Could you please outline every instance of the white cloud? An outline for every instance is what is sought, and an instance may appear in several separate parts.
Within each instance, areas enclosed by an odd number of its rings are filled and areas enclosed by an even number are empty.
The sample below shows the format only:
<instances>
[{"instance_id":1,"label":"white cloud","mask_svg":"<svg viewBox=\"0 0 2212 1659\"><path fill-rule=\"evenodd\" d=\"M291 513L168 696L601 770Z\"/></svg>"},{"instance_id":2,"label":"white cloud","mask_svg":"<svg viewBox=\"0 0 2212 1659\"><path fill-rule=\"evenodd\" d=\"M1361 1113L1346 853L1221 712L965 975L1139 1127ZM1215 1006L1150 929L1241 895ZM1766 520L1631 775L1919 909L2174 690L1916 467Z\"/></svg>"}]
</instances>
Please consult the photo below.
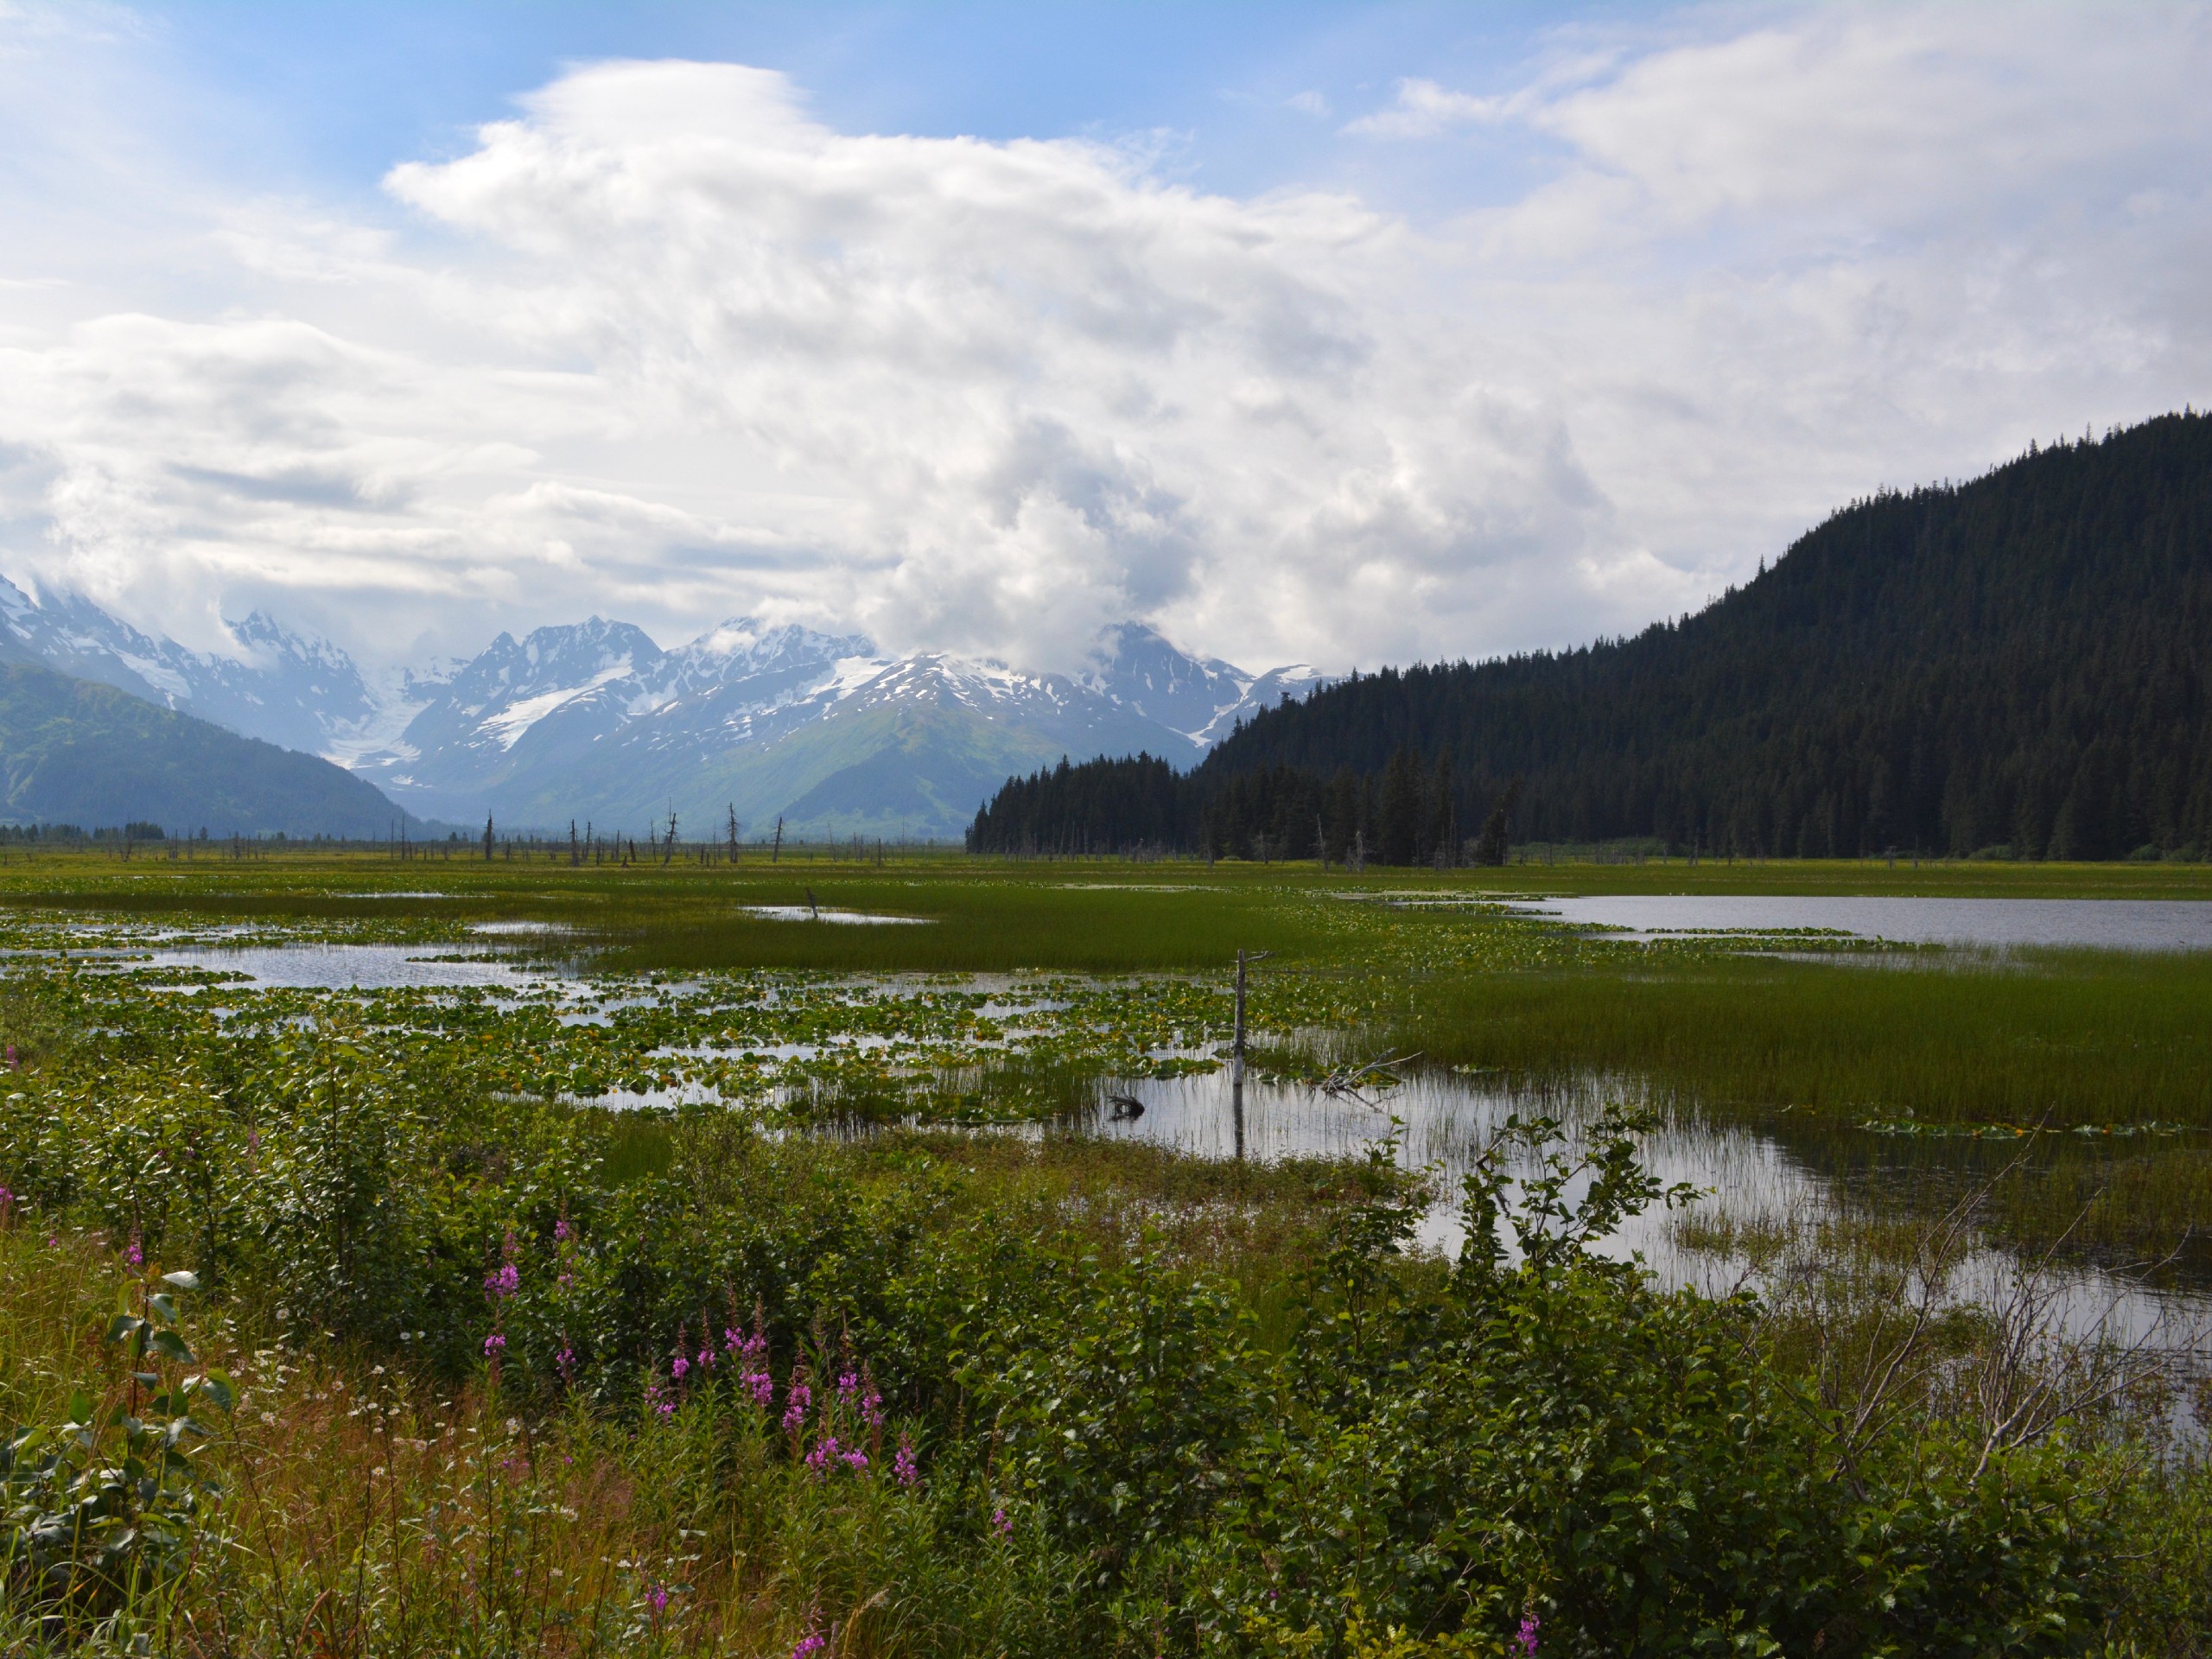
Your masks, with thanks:
<instances>
[{"instance_id":1,"label":"white cloud","mask_svg":"<svg viewBox=\"0 0 2212 1659\"><path fill-rule=\"evenodd\" d=\"M1102 621L1140 613L1186 642L1256 664L1298 656L1332 666L1577 639L1692 605L1838 501L1885 483L1970 471L2037 437L2204 400L2208 361L2207 13L2199 8L2082 13L1948 7L1682 17L1659 40L1573 41L1518 88L1492 98L1408 79L1354 138L1442 139L1479 123L1536 181L1510 203L1420 225L1337 189L1230 198L1172 182L1136 151L1095 143L844 134L817 119L783 76L732 65L608 62L569 73L451 159L392 168L393 219L188 189L198 217L117 196L99 234L29 236L0 276L0 563L90 591L149 626L213 644L218 610L268 602L376 658L600 610L683 634L739 610L868 627L890 645L990 649L1033 664L1067 663Z\"/></svg>"},{"instance_id":2,"label":"white cloud","mask_svg":"<svg viewBox=\"0 0 2212 1659\"><path fill-rule=\"evenodd\" d=\"M1343 130L1349 134L1389 139L1425 139L1470 125L1495 125L1513 113L1514 100L1452 92L1429 79L1410 77L1396 83L1394 101L1387 107L1348 123Z\"/></svg>"}]
</instances>

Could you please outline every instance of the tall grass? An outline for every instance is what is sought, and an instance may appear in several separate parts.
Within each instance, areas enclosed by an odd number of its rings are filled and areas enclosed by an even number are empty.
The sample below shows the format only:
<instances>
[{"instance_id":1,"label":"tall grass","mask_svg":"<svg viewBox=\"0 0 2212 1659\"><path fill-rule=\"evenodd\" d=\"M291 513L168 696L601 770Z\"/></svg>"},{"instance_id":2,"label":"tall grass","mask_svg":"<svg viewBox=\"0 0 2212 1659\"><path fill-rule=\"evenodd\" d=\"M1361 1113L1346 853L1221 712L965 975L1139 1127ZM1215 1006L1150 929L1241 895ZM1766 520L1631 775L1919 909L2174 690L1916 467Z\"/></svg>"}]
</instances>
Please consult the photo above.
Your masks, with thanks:
<instances>
[{"instance_id":1,"label":"tall grass","mask_svg":"<svg viewBox=\"0 0 2212 1659\"><path fill-rule=\"evenodd\" d=\"M2163 1121L2212 1128L2212 957L2038 950L1986 968L1878 970L1848 963L1723 959L1550 973L1435 976L1404 998L1391 1041L1440 1061L1534 1074L1584 1069L1636 1073L1709 1108L1789 1109L1848 1122L1912 1116L1935 1122L1999 1122L2065 1128Z\"/></svg>"},{"instance_id":2,"label":"tall grass","mask_svg":"<svg viewBox=\"0 0 2212 1659\"><path fill-rule=\"evenodd\" d=\"M213 1456L227 1495L181 1579L77 1617L0 1606L0 1647L11 1653L55 1651L226 1655L674 1654L786 1656L817 1636L846 1655L964 1653L978 1630L1025 1631L1038 1557L953 1535L930 1491L884 1479L823 1480L793 1461L766 1456L757 1433L690 1402L669 1416L522 1412L482 1382L444 1389L362 1357L249 1342L232 1329L210 1332L200 1347L239 1384L239 1403ZM72 1240L55 1249L20 1230L0 1236L0 1325L8 1337L0 1412L13 1422L54 1420L69 1389L99 1377L94 1336L120 1283L111 1255Z\"/></svg>"}]
</instances>

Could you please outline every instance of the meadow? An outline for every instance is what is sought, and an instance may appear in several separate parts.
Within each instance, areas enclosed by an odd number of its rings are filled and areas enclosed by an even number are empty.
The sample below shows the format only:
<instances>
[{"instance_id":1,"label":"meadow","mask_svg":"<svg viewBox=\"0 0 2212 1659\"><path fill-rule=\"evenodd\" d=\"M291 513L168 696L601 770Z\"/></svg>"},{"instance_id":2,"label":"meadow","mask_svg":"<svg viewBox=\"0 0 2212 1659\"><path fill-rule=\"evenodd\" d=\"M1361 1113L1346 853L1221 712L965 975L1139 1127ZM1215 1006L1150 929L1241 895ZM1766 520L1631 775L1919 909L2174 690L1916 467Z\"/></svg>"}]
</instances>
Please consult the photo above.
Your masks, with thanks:
<instances>
[{"instance_id":1,"label":"meadow","mask_svg":"<svg viewBox=\"0 0 2212 1659\"><path fill-rule=\"evenodd\" d=\"M0 1116L0 1418L10 1422L0 1642L11 1650L189 1653L1268 1654L2205 1652L2212 1604L2212 1494L2167 1372L1963 1298L1920 1306L1900 1288L1982 1246L2197 1286L2192 1235L2212 1213L2203 956L1893 950L1801 936L1622 940L1501 911L1499 894L1684 891L2212 899L2212 871L2193 865L1559 864L1354 876L1311 867L810 856L574 868L564 858L146 857L46 854L0 867L0 1023L12 1071ZM1353 1062L1393 1056L1525 1096L1527 1122L1461 1169L1408 1170L1390 1147L1385 1071L1371 1154L1236 1163L1099 1137L1103 1087L1218 1076L1233 1020L1230 962L1265 951L1251 982L1254 1074L1320 1096ZM1836 1206L1771 1239L1645 1175L1637 1149L1658 1122L1697 1120L1761 1137L1832 1183ZM1794 1265L1733 1297L1678 1292L1589 1247L1649 1207L1698 1249ZM250 980L243 950L343 963L453 957L370 987ZM1445 1257L1414 1243L1439 1207L1459 1209L1471 1247Z\"/></svg>"}]
</instances>

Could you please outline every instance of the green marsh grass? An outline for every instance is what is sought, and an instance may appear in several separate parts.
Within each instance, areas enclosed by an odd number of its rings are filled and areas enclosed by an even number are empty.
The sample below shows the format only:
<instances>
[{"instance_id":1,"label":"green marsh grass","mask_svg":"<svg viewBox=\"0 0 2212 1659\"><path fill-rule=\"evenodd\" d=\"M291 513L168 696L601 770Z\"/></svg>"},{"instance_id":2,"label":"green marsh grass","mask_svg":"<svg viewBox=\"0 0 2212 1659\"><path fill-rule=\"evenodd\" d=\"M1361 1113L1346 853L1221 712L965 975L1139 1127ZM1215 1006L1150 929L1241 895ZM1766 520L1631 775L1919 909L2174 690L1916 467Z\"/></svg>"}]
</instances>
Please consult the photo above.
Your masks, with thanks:
<instances>
[{"instance_id":1,"label":"green marsh grass","mask_svg":"<svg viewBox=\"0 0 2212 1659\"><path fill-rule=\"evenodd\" d=\"M533 920L572 931L518 943L557 964L659 976L773 968L864 974L1033 970L1195 976L1225 1016L1226 965L1239 948L1273 953L1255 977L1255 1014L1263 1033L1328 1027L1352 1033L1363 1052L1420 1052L1427 1063L1492 1071L1527 1087L1617 1077L1674 1105L1752 1122L1839 1171L1900 1159L1905 1137L1867 1135L1861 1124L2075 1129L2178 1124L2191 1133L2151 1142L2075 1142L2014 1219L2024 1238L2074 1223L2098 1249L2146 1249L2212 1223L2202 1141L2212 1118L2212 955L2049 950L1789 960L1680 943L1643 949L1470 912L1350 903L1348 896L1554 892L1864 892L2000 897L2212 897L2212 866L1823 862L1515 866L1493 871L1326 873L1309 866L991 861L925 853L879 865L814 858L772 867L749 855L737 868L311 857L175 864L57 855L0 870L0 899L46 914L311 929L452 943L475 920ZM1084 1108L1093 1094L1090 1051L1066 1046L950 1068L922 1090L851 1066L817 1085L825 1113L879 1122L920 1110L978 1120L1050 1116ZM494 1008L515 1087L566 1086L607 1072L589 1052L565 1059ZM746 906L804 905L809 893L823 907L930 918L923 926L874 926L761 918ZM54 1041L50 1015L16 991L0 989L0 1015L31 1058ZM1967 1152L1945 1143L1930 1154L1956 1163Z\"/></svg>"},{"instance_id":2,"label":"green marsh grass","mask_svg":"<svg viewBox=\"0 0 2212 1659\"><path fill-rule=\"evenodd\" d=\"M1024 968L1109 971L1210 967L1241 945L1300 960L1329 960L1340 948L1336 934L1289 900L1319 893L1457 893L1469 897L1623 893L1881 894L1908 897L2212 899L2212 863L2081 865L1861 861L1533 865L1450 871L1372 869L1358 875L1300 864L972 860L951 852L915 851L882 865L823 857L772 866L748 853L740 864L600 867L455 857L398 863L371 855L280 854L252 861L123 862L96 854L50 854L0 869L0 904L155 916L442 922L537 918L575 926L609 967L687 969L768 966L874 970L986 971ZM928 927L874 927L767 919L744 913L746 906L804 906L810 893L822 907L929 918Z\"/></svg>"},{"instance_id":3,"label":"green marsh grass","mask_svg":"<svg viewBox=\"0 0 2212 1659\"><path fill-rule=\"evenodd\" d=\"M1529 1074L1582 1070L1636 1073L1712 1111L1789 1109L1846 1123L1916 1117L1937 1124L1990 1123L2062 1128L2159 1122L2212 1128L2212 953L2022 951L2005 960L1873 969L1851 963L1712 956L1677 963L1656 958L1549 971L1435 976L1423 982L1394 1024L1392 1041L1440 1061Z\"/></svg>"}]
</instances>

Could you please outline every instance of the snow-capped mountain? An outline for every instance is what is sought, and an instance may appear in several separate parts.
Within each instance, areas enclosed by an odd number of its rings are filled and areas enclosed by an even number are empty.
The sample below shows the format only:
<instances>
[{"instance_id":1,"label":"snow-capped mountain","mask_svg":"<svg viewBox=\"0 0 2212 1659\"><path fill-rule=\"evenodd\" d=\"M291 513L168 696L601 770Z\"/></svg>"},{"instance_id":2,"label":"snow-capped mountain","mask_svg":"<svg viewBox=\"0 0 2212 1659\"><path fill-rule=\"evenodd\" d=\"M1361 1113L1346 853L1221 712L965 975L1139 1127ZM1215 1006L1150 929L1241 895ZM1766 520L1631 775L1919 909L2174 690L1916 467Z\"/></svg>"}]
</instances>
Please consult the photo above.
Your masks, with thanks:
<instances>
[{"instance_id":1,"label":"snow-capped mountain","mask_svg":"<svg viewBox=\"0 0 2212 1659\"><path fill-rule=\"evenodd\" d=\"M287 747L320 753L374 716L381 704L345 652L328 643L295 634L260 611L226 624L239 648L237 657L196 652L168 639L150 638L80 595L65 593L32 597L0 577L0 654L41 663L69 675L108 683L160 704Z\"/></svg>"},{"instance_id":2,"label":"snow-capped mountain","mask_svg":"<svg viewBox=\"0 0 2212 1659\"><path fill-rule=\"evenodd\" d=\"M1200 754L1228 735L1237 721L1292 694L1310 690L1319 677L1305 665L1280 668L1255 676L1217 658L1196 659L1178 650L1154 630L1139 623L1122 623L1106 628L1093 655L1095 667L1083 677L1085 683L1182 734ZM1169 757L1179 763L1192 757L1171 753Z\"/></svg>"},{"instance_id":3,"label":"snow-capped mountain","mask_svg":"<svg viewBox=\"0 0 2212 1659\"><path fill-rule=\"evenodd\" d=\"M955 837L1007 775L1059 760L1147 751L1187 765L1254 711L1318 682L1304 667L1255 675L1219 660L1192 658L1139 623L1109 628L1076 675L1034 674L944 652L887 657L865 637L734 619L670 651L634 626L602 618L497 639L483 652L371 685L341 649L293 633L259 611L230 625L237 654L208 654L146 635L77 594L28 595L0 578L0 659L31 660L342 765L422 816L474 824L487 812L514 827L564 828L572 817L622 834L642 834L649 823L721 823L729 811L763 829L781 816L791 833Z\"/></svg>"},{"instance_id":4,"label":"snow-capped mountain","mask_svg":"<svg viewBox=\"0 0 2212 1659\"><path fill-rule=\"evenodd\" d=\"M886 658L867 639L735 619L671 652L629 625L595 617L582 624L538 629L519 641L507 635L445 678L412 683L423 704L389 748L353 756L354 768L418 812L471 819L480 811L518 823L559 826L572 817L634 830L675 810L681 822L723 821L727 811L762 825L780 816L797 832L954 836L1007 774L1058 759L1147 750L1186 761L1202 753L1243 715L1315 679L1303 668L1259 676L1180 653L1153 631L1131 623L1109 631L1082 675L1036 675L941 652Z\"/></svg>"}]
</instances>

